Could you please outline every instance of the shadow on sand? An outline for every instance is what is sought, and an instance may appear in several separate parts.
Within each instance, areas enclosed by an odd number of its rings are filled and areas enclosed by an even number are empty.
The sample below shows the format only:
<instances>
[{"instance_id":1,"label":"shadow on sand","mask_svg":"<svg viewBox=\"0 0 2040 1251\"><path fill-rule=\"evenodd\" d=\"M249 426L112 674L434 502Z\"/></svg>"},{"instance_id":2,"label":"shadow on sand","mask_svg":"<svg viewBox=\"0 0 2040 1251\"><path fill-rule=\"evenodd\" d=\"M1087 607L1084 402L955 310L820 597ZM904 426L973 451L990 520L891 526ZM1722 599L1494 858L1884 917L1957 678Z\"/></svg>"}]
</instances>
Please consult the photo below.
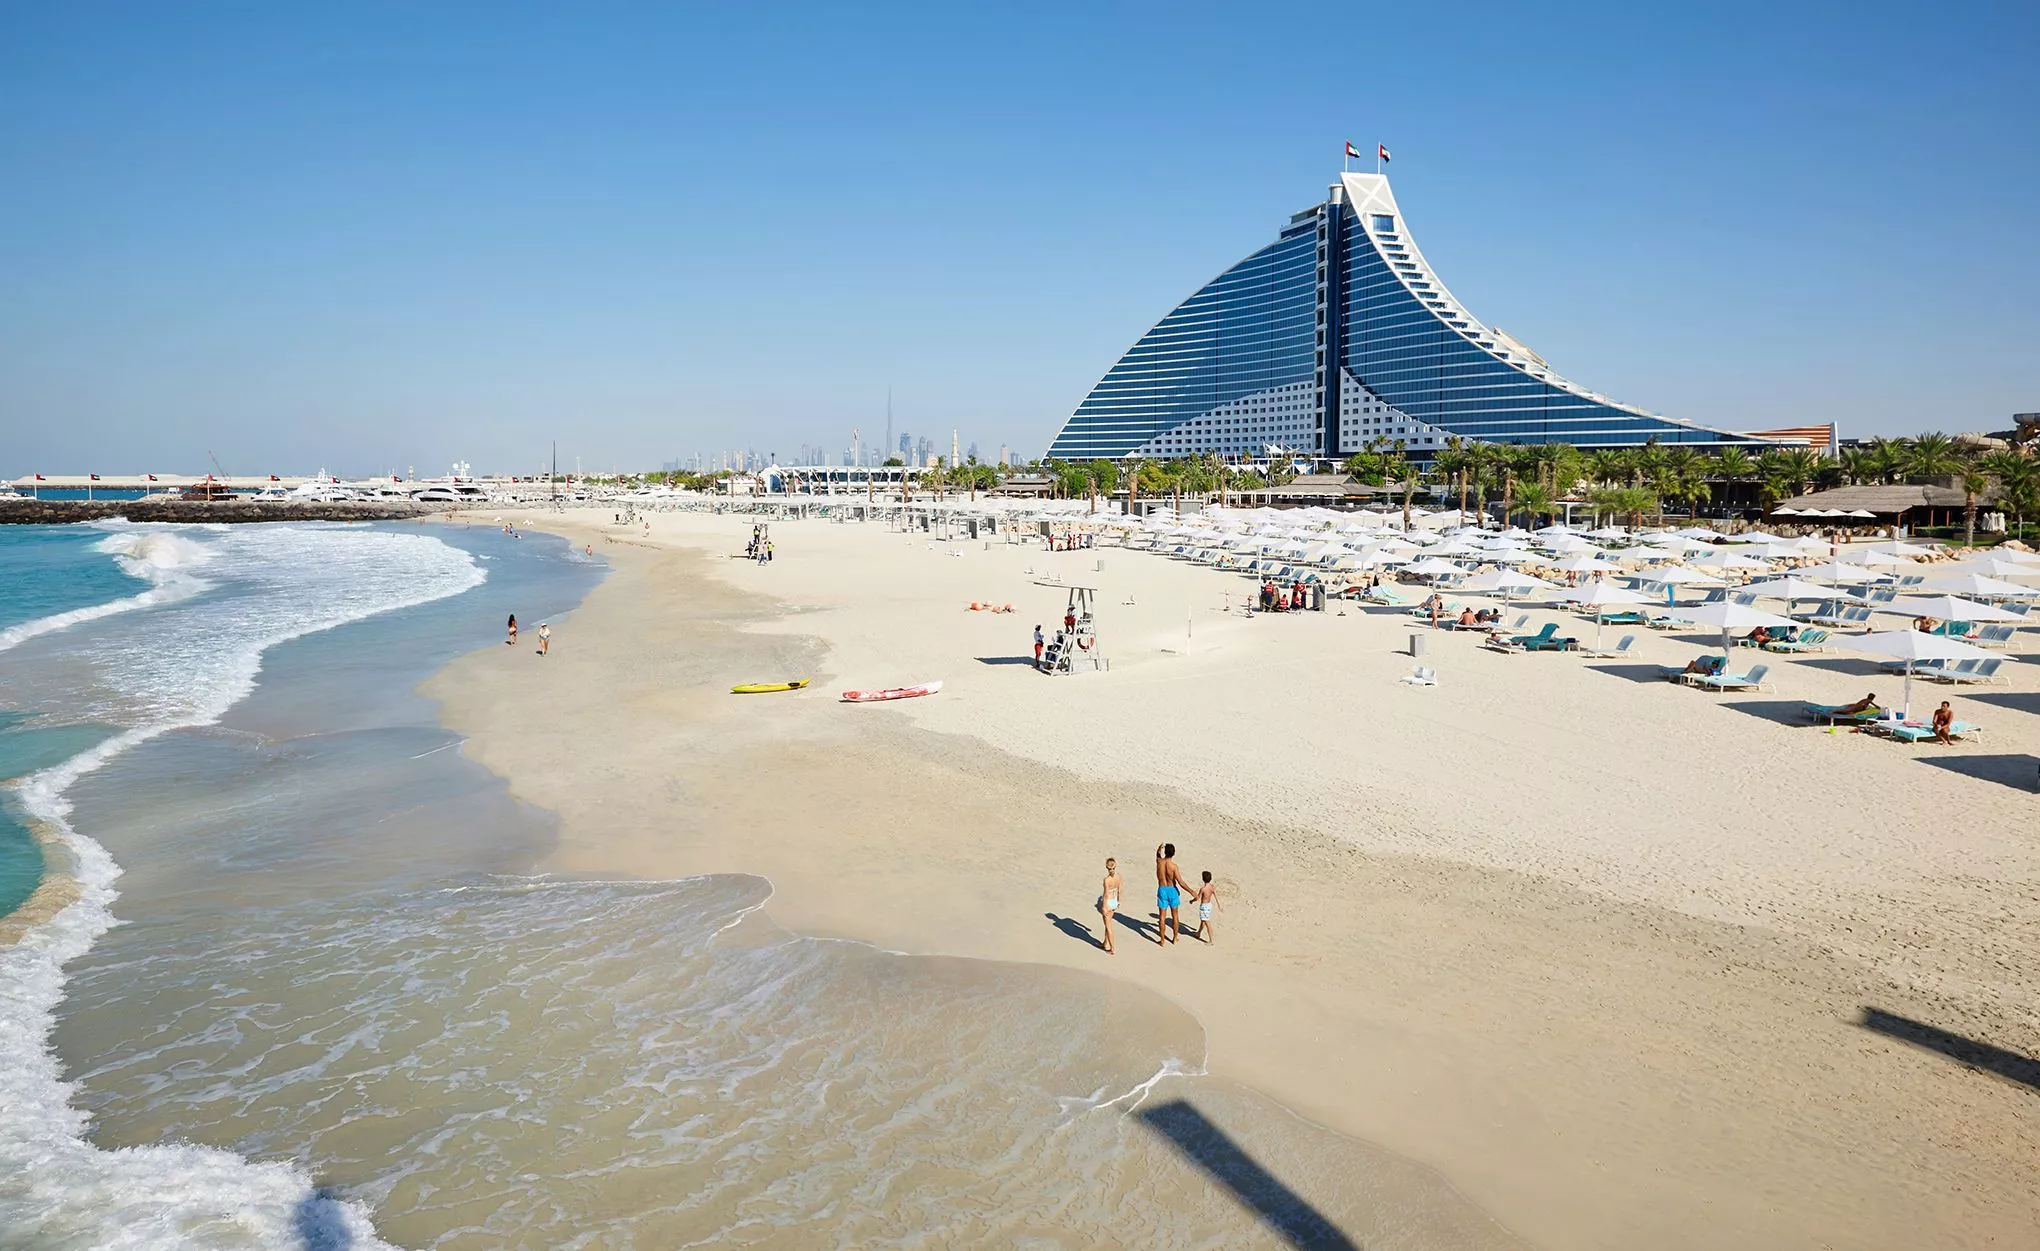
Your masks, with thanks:
<instances>
[{"instance_id":1,"label":"shadow on sand","mask_svg":"<svg viewBox=\"0 0 2040 1251\"><path fill-rule=\"evenodd\" d=\"M1920 763L1982 780L1994 782L2025 792L2040 792L2040 757L2014 754L1982 755L1931 755L1923 751L1914 757Z\"/></svg>"},{"instance_id":2,"label":"shadow on sand","mask_svg":"<svg viewBox=\"0 0 2040 1251\"><path fill-rule=\"evenodd\" d=\"M995 666L1022 665L1030 666L1034 664L1032 656L1004 656L980 657L974 658L981 664Z\"/></svg>"},{"instance_id":3,"label":"shadow on sand","mask_svg":"<svg viewBox=\"0 0 2040 1251\"><path fill-rule=\"evenodd\" d=\"M2040 1090L2040 1060L1872 1007L1865 1006L1860 1024L1864 1028L1927 1050L1935 1051L1969 1067L1986 1071L2036 1090Z\"/></svg>"},{"instance_id":4,"label":"shadow on sand","mask_svg":"<svg viewBox=\"0 0 2040 1251\"><path fill-rule=\"evenodd\" d=\"M1595 672L1602 673L1640 683L1670 684L1661 668L1656 665L1624 664L1591 664L1584 666Z\"/></svg>"},{"instance_id":5,"label":"shadow on sand","mask_svg":"<svg viewBox=\"0 0 2040 1251\"><path fill-rule=\"evenodd\" d=\"M1137 1112L1136 1117L1168 1140L1188 1160L1231 1191L1242 1204L1254 1212L1265 1225L1295 1247L1317 1251L1359 1251L1359 1246L1316 1208L1267 1171L1191 1104L1178 1098Z\"/></svg>"}]
</instances>

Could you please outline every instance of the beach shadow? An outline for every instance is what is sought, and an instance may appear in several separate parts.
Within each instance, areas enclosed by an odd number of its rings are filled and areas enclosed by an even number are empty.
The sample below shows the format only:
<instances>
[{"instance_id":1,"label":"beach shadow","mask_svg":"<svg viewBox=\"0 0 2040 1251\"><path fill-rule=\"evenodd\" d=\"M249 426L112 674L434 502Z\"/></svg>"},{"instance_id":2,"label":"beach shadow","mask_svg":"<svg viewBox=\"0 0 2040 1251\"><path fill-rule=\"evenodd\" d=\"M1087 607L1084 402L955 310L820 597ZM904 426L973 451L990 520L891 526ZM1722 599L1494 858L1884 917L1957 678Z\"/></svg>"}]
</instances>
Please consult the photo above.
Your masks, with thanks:
<instances>
[{"instance_id":1,"label":"beach shadow","mask_svg":"<svg viewBox=\"0 0 2040 1251\"><path fill-rule=\"evenodd\" d=\"M1135 1117L1168 1140L1189 1161L1226 1188L1274 1232L1294 1247L1320 1251L1359 1251L1359 1246L1306 1200L1260 1166L1227 1135L1188 1102L1178 1099L1140 1110Z\"/></svg>"},{"instance_id":2,"label":"beach shadow","mask_svg":"<svg viewBox=\"0 0 2040 1251\"><path fill-rule=\"evenodd\" d=\"M307 1194L295 1205L292 1215L292 1228L305 1251L347 1251L354 1246L353 1236L345 1224L339 1200L328 1189L318 1188Z\"/></svg>"},{"instance_id":3,"label":"beach shadow","mask_svg":"<svg viewBox=\"0 0 2040 1251\"><path fill-rule=\"evenodd\" d=\"M996 657L979 657L975 658L980 664L997 666L1012 665L1025 665L1032 666L1034 662L1031 656L1000 656Z\"/></svg>"},{"instance_id":4,"label":"beach shadow","mask_svg":"<svg viewBox=\"0 0 2040 1251\"><path fill-rule=\"evenodd\" d=\"M1590 664L1584 668L1641 683L1669 684L1662 670L1657 665L1612 664L1608 665Z\"/></svg>"},{"instance_id":5,"label":"beach shadow","mask_svg":"<svg viewBox=\"0 0 2040 1251\"><path fill-rule=\"evenodd\" d=\"M1096 949L1103 950L1104 946L1102 940L1093 934L1087 925L1072 918L1058 916L1052 913L1045 913L1045 918L1054 924L1056 928L1068 936L1082 941Z\"/></svg>"},{"instance_id":6,"label":"beach shadow","mask_svg":"<svg viewBox=\"0 0 2040 1251\"><path fill-rule=\"evenodd\" d=\"M2040 1060L1866 1005L1859 1025L1863 1028L1946 1056L1966 1066L1986 1071L2035 1090L2040 1090Z\"/></svg>"},{"instance_id":7,"label":"beach shadow","mask_svg":"<svg viewBox=\"0 0 2040 1251\"><path fill-rule=\"evenodd\" d=\"M1900 673L1886 673L1877 661L1869 659L1832 656L1810 656L1802 654L1794 658L1794 663L1805 667L1822 669L1847 675L1904 678Z\"/></svg>"},{"instance_id":8,"label":"beach shadow","mask_svg":"<svg viewBox=\"0 0 2040 1251\"><path fill-rule=\"evenodd\" d=\"M1926 754L1927 750L1937 744L1921 744L1921 753L1913 757L1920 763L1963 775L2001 784L2025 792L2040 792L2040 757L2016 754L1940 756Z\"/></svg>"},{"instance_id":9,"label":"beach shadow","mask_svg":"<svg viewBox=\"0 0 2040 1251\"><path fill-rule=\"evenodd\" d=\"M1722 706L1775 723L1796 728L1825 728L1822 724L1811 721L1805 712L1803 702L1788 700L1749 700L1732 702L1723 701Z\"/></svg>"},{"instance_id":10,"label":"beach shadow","mask_svg":"<svg viewBox=\"0 0 2040 1251\"><path fill-rule=\"evenodd\" d=\"M1116 923L1132 932L1145 941L1154 942L1159 932L1158 927L1141 918L1131 916L1115 910L1114 919Z\"/></svg>"},{"instance_id":11,"label":"beach shadow","mask_svg":"<svg viewBox=\"0 0 2040 1251\"><path fill-rule=\"evenodd\" d=\"M1962 692L1965 697L1976 701L2040 716L2040 693L1982 689L1971 688Z\"/></svg>"}]
</instances>

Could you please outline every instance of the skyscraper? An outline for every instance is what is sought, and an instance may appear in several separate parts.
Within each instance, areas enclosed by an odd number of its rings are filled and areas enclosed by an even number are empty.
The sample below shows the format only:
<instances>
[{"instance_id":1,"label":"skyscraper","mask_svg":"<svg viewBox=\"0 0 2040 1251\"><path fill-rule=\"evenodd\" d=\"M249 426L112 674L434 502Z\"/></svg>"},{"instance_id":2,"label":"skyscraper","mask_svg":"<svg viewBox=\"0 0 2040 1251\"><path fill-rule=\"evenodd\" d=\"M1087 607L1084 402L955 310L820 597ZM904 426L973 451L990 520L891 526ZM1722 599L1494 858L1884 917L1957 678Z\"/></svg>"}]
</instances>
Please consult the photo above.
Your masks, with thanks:
<instances>
[{"instance_id":1,"label":"skyscraper","mask_svg":"<svg viewBox=\"0 0 2040 1251\"><path fill-rule=\"evenodd\" d=\"M1618 446L1646 443L1765 446L1766 440L1657 415L1609 399L1565 379L1520 341L1477 320L1453 297L1416 247L1384 175L1348 172L1332 185L1325 201L1292 215L1276 240L1219 275L1158 322L1097 383L1054 439L1049 454L1068 459L1195 454L1262 455L1277 449L1314 456L1342 456L1364 449L1371 440L1400 441L1417 457L1432 455L1451 435L1486 442Z\"/></svg>"}]
</instances>

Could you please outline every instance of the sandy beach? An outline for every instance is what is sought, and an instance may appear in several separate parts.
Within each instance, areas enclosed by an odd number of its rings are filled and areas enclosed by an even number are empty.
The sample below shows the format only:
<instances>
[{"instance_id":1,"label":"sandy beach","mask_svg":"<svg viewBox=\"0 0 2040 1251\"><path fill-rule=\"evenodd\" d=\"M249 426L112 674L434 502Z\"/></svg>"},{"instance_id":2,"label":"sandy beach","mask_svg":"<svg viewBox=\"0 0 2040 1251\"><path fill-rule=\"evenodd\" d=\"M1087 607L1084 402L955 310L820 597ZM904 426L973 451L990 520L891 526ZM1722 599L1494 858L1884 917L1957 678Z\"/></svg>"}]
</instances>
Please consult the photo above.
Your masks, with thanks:
<instances>
[{"instance_id":1,"label":"sandy beach","mask_svg":"<svg viewBox=\"0 0 2040 1251\"><path fill-rule=\"evenodd\" d=\"M1720 697L1660 681L1655 669L1708 651L1704 634L1641 635L1624 660L1485 652L1465 635L1423 631L1437 687L1405 687L1411 619L1379 609L1248 617L1242 577L1116 548L1062 554L999 539L947 543L864 524L775 523L773 563L738 561L750 519L660 513L646 532L592 511L518 519L592 545L615 572L553 630L552 651L482 646L426 685L471 757L507 778L516 797L560 816L557 872L654 878L742 872L771 880L770 920L788 929L908 952L1060 965L1149 987L1193 1013L1206 1030L1208 1072L1270 1095L1305 1118L1426 1166L1508 1233L1545 1248L2025 1247L2040 1241L2040 1016L2030 990L2040 959L2040 849L2034 836L2040 666L2013 662L2013 687L1951 690L1915 682L1914 708L1947 698L1986 735L1951 748L1911 747L1800 724L1799 700L1897 699L1899 682L1843 651L1774 662L1776 690ZM1155 946L1150 857L1168 839L1189 876L1211 869L1223 899L1216 945ZM1026 664L1032 629L1061 619L1068 583L1095 586L1106 672L1048 679ZM1098 949L1097 886L1109 854L1127 882L1115 957ZM877 706L838 703L840 690L943 680L940 696ZM734 683L813 677L798 693L736 698ZM971 601L1015 605L1012 615L968 611Z\"/></svg>"}]
</instances>

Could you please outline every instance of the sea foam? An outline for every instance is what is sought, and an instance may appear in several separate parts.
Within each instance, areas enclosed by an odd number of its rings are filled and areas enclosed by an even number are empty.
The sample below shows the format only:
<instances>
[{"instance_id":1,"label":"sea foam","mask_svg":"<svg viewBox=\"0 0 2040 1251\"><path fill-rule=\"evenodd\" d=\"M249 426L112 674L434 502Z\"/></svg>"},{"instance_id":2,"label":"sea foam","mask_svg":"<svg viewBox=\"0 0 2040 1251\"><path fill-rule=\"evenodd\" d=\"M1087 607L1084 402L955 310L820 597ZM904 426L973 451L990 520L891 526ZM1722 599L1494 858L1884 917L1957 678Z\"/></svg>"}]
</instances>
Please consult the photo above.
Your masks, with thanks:
<instances>
[{"instance_id":1,"label":"sea foam","mask_svg":"<svg viewBox=\"0 0 2040 1251\"><path fill-rule=\"evenodd\" d=\"M481 583L485 574L468 555L427 536L363 530L278 526L199 532L140 527L110 535L98 546L131 572L158 582L151 593L18 626L38 634L145 606L131 601L164 591L186 599L209 590L232 593L144 639L100 639L93 654L107 684L125 693L125 730L68 760L18 783L19 806L67 852L78 888L75 900L0 954L0 1245L98 1248L381 1247L363 1210L319 1193L309 1175L287 1164L250 1162L226 1151L178 1143L102 1151L85 1140L88 1117L77 1109L49 1041L68 963L118 921L112 910L120 868L101 845L72 827L68 791L75 782L140 743L173 729L212 724L253 689L265 651L289 639L463 592ZM190 573L208 566L210 580Z\"/></svg>"}]
</instances>

